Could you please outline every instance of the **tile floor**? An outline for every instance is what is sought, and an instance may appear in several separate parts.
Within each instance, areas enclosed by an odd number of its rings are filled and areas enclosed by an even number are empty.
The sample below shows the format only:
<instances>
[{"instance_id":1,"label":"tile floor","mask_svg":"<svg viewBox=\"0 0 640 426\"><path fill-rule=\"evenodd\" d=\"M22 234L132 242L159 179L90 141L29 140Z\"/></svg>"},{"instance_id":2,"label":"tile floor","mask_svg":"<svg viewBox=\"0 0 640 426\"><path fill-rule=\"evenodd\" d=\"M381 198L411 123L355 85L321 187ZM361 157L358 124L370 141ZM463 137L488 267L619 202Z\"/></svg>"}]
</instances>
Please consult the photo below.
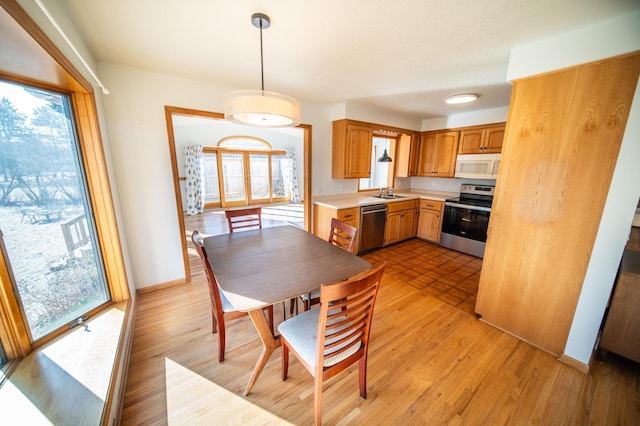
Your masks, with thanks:
<instances>
[{"instance_id":1,"label":"tile floor","mask_svg":"<svg viewBox=\"0 0 640 426\"><path fill-rule=\"evenodd\" d=\"M445 248L415 238L371 252L363 254L363 258L371 263L386 262L388 266L385 273L393 275L401 281L420 290L425 294L435 297L444 302L472 315L475 315L475 306L481 267L482 259Z\"/></svg>"}]
</instances>

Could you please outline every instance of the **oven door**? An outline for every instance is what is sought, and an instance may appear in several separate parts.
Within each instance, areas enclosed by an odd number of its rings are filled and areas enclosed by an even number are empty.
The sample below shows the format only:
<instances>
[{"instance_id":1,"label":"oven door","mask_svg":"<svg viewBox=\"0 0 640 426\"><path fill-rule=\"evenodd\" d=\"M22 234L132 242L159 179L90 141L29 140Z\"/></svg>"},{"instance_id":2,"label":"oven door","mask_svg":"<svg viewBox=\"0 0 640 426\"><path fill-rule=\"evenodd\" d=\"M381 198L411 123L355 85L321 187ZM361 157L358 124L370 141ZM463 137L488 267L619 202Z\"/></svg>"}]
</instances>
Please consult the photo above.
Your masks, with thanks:
<instances>
[{"instance_id":1,"label":"oven door","mask_svg":"<svg viewBox=\"0 0 640 426\"><path fill-rule=\"evenodd\" d=\"M477 241L486 242L487 236L487 232L490 214L490 208L475 206L471 206L455 203L445 202L444 217L443 219L442 232L448 234L470 239Z\"/></svg>"}]
</instances>

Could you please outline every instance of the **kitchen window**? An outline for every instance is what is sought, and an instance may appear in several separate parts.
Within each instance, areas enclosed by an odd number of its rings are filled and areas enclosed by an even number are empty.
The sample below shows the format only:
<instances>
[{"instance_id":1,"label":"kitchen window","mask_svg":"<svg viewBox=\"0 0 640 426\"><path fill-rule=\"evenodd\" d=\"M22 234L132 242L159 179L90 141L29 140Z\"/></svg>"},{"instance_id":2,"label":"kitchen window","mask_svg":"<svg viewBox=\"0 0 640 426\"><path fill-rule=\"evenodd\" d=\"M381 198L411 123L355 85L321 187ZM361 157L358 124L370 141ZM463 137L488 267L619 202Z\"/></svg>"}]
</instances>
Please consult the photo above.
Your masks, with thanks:
<instances>
[{"instance_id":1,"label":"kitchen window","mask_svg":"<svg viewBox=\"0 0 640 426\"><path fill-rule=\"evenodd\" d=\"M371 170L370 178L359 178L358 191L369 191L375 189L392 187L394 179L394 162L379 162L378 159L383 156L385 150L392 159L395 153L396 138L377 136L374 135L372 139Z\"/></svg>"}]
</instances>

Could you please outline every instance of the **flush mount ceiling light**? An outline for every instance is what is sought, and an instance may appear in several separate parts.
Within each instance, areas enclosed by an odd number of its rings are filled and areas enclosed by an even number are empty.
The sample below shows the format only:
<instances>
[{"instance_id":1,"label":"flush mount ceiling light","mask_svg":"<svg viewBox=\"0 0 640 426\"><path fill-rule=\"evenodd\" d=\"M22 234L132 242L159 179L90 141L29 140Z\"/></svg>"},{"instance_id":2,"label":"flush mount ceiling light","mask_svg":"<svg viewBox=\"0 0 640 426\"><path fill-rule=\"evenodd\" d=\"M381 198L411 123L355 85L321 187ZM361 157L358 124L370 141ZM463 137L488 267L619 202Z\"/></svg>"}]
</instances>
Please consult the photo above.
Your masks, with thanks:
<instances>
[{"instance_id":1,"label":"flush mount ceiling light","mask_svg":"<svg viewBox=\"0 0 640 426\"><path fill-rule=\"evenodd\" d=\"M471 102L475 101L479 96L480 95L470 93L468 94L461 94L450 96L444 101L448 104L459 104Z\"/></svg>"},{"instance_id":2,"label":"flush mount ceiling light","mask_svg":"<svg viewBox=\"0 0 640 426\"><path fill-rule=\"evenodd\" d=\"M260 13L254 13L251 18L252 23L255 27L260 29L261 88L261 90L240 90L227 93L224 97L224 114L226 120L240 124L262 127L287 127L300 125L300 103L292 97L278 93L264 90L264 80L262 34L262 30L270 27L270 19L267 15Z\"/></svg>"}]
</instances>

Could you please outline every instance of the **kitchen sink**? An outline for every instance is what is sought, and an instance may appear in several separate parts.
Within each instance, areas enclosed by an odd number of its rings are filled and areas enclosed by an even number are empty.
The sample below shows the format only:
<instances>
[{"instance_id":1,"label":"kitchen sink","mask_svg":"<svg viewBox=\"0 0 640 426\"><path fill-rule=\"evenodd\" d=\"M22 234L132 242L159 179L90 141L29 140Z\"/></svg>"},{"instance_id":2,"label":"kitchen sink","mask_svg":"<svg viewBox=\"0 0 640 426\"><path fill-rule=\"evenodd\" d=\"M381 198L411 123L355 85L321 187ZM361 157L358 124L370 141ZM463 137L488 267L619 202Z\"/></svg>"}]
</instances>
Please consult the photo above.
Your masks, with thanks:
<instances>
[{"instance_id":1,"label":"kitchen sink","mask_svg":"<svg viewBox=\"0 0 640 426\"><path fill-rule=\"evenodd\" d=\"M394 195L377 195L373 196L376 198L387 199L395 199L406 198L407 196L392 194Z\"/></svg>"}]
</instances>

